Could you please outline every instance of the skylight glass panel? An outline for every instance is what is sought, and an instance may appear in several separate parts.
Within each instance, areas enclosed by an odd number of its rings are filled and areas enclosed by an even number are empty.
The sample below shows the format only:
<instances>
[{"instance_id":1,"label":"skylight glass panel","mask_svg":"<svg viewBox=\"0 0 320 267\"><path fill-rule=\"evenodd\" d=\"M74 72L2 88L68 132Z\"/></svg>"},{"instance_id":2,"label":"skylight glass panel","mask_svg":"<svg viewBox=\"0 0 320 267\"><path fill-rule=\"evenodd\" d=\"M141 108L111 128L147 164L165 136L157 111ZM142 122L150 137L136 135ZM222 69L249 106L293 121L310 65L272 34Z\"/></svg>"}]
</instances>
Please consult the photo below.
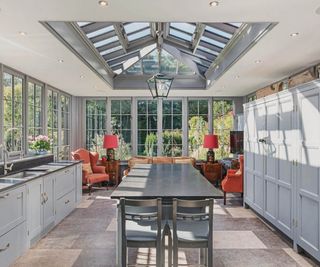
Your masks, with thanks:
<instances>
[{"instance_id":1,"label":"skylight glass panel","mask_svg":"<svg viewBox=\"0 0 320 267\"><path fill-rule=\"evenodd\" d=\"M178 69L178 60L170 54L164 50L161 51L160 62L160 71L161 73L170 74L176 74Z\"/></svg>"},{"instance_id":2,"label":"skylight glass panel","mask_svg":"<svg viewBox=\"0 0 320 267\"><path fill-rule=\"evenodd\" d=\"M96 31L89 33L87 35L88 38L92 38L97 36L111 31L115 29L114 28L113 25L112 25L105 27Z\"/></svg>"},{"instance_id":3,"label":"skylight glass panel","mask_svg":"<svg viewBox=\"0 0 320 267\"><path fill-rule=\"evenodd\" d=\"M189 33L192 35L194 33L196 26L192 24L188 23L170 23L171 24L169 25L173 27Z\"/></svg>"},{"instance_id":4,"label":"skylight glass panel","mask_svg":"<svg viewBox=\"0 0 320 267\"><path fill-rule=\"evenodd\" d=\"M176 38L191 42L192 38L192 35L187 34L183 32L170 28L170 35L171 35Z\"/></svg>"},{"instance_id":5,"label":"skylight glass panel","mask_svg":"<svg viewBox=\"0 0 320 267\"><path fill-rule=\"evenodd\" d=\"M117 51L122 49L122 46L118 46L114 47L110 49L105 50L100 52L100 55L103 56Z\"/></svg>"},{"instance_id":6,"label":"skylight glass panel","mask_svg":"<svg viewBox=\"0 0 320 267\"><path fill-rule=\"evenodd\" d=\"M143 71L146 74L155 74L159 72L158 56L158 52L159 51L155 50L153 52L148 55L144 58L142 59Z\"/></svg>"},{"instance_id":7,"label":"skylight glass panel","mask_svg":"<svg viewBox=\"0 0 320 267\"><path fill-rule=\"evenodd\" d=\"M225 44L210 38L203 36L202 35L201 40L202 40L213 45L217 46L221 48L224 48L225 46Z\"/></svg>"},{"instance_id":8,"label":"skylight glass panel","mask_svg":"<svg viewBox=\"0 0 320 267\"><path fill-rule=\"evenodd\" d=\"M243 24L241 23L227 23L234 26L238 28Z\"/></svg>"},{"instance_id":9,"label":"skylight glass panel","mask_svg":"<svg viewBox=\"0 0 320 267\"><path fill-rule=\"evenodd\" d=\"M113 37L106 39L103 40L98 42L94 43L94 45L96 48L100 47L104 45L106 45L113 42L118 40L118 36L113 36Z\"/></svg>"},{"instance_id":10,"label":"skylight glass panel","mask_svg":"<svg viewBox=\"0 0 320 267\"><path fill-rule=\"evenodd\" d=\"M233 34L228 33L212 27L210 26L206 26L206 28L204 29L208 30L208 31L218 35L220 35L229 39L231 39L232 35Z\"/></svg>"},{"instance_id":11,"label":"skylight glass panel","mask_svg":"<svg viewBox=\"0 0 320 267\"><path fill-rule=\"evenodd\" d=\"M202 46L198 46L198 50L199 49L210 54L217 56L220 54L217 52Z\"/></svg>"},{"instance_id":12,"label":"skylight glass panel","mask_svg":"<svg viewBox=\"0 0 320 267\"><path fill-rule=\"evenodd\" d=\"M144 30L128 35L127 34L128 41L132 41L145 37L149 35L151 35L151 33L150 28Z\"/></svg>"},{"instance_id":13,"label":"skylight glass panel","mask_svg":"<svg viewBox=\"0 0 320 267\"><path fill-rule=\"evenodd\" d=\"M126 70L126 73L129 74L142 74L142 67L141 63L142 64L141 60L139 61Z\"/></svg>"},{"instance_id":14,"label":"skylight glass panel","mask_svg":"<svg viewBox=\"0 0 320 267\"><path fill-rule=\"evenodd\" d=\"M78 26L81 27L85 26L91 23L92 22L77 22Z\"/></svg>"},{"instance_id":15,"label":"skylight glass panel","mask_svg":"<svg viewBox=\"0 0 320 267\"><path fill-rule=\"evenodd\" d=\"M186 65L181 62L178 62L178 74L183 75L196 75L196 73Z\"/></svg>"},{"instance_id":16,"label":"skylight glass panel","mask_svg":"<svg viewBox=\"0 0 320 267\"><path fill-rule=\"evenodd\" d=\"M150 24L146 22L138 22L136 23L129 23L125 25L124 26L125 32L126 30L127 35L133 32L138 31L142 29L150 26Z\"/></svg>"}]
</instances>

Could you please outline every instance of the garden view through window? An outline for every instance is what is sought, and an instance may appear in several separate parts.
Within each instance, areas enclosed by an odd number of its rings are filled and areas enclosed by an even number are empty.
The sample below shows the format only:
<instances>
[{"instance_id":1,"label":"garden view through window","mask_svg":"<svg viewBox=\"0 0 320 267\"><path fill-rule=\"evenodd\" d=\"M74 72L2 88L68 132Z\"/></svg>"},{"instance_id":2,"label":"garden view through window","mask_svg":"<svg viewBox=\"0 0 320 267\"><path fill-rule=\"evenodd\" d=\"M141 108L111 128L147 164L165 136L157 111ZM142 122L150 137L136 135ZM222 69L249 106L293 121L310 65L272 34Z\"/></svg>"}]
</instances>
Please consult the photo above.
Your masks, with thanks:
<instances>
[{"instance_id":1,"label":"garden view through window","mask_svg":"<svg viewBox=\"0 0 320 267\"><path fill-rule=\"evenodd\" d=\"M188 155L200 160L206 160L207 149L203 148L203 143L204 135L212 131L219 136L219 148L215 150L215 155L216 159L222 159L230 156L230 131L234 129L233 124L234 117L232 100L215 99L210 102L209 98L197 99L189 99L186 101L178 98L176 99L164 99L160 100L146 99L111 99L109 103L106 99L86 100L86 143L89 150L99 152L101 158L106 153L103 147L103 136L107 133L108 118L110 118L110 127L111 133L119 136L119 146L116 150L115 159L126 160L134 155L149 156L163 155L164 156L184 156ZM107 117L107 102L111 105L110 109L111 113ZM184 138L184 131L189 133Z\"/></svg>"}]
</instances>

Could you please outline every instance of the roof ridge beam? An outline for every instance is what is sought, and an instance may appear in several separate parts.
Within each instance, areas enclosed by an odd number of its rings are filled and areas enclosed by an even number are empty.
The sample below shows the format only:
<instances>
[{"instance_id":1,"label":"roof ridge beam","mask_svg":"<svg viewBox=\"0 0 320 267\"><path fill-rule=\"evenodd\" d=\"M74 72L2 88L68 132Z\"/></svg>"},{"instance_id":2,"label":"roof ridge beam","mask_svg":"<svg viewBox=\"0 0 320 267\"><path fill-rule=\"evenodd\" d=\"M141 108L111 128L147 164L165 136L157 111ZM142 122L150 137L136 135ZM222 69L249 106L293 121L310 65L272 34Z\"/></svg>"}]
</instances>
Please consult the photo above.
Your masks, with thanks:
<instances>
[{"instance_id":1,"label":"roof ridge beam","mask_svg":"<svg viewBox=\"0 0 320 267\"><path fill-rule=\"evenodd\" d=\"M117 36L118 36L119 41L124 51L126 52L128 47L128 39L126 34L122 23L116 23L113 25Z\"/></svg>"},{"instance_id":2,"label":"roof ridge beam","mask_svg":"<svg viewBox=\"0 0 320 267\"><path fill-rule=\"evenodd\" d=\"M196 26L195 32L194 33L192 42L191 47L193 53L194 55L199 45L201 38L202 37L205 30L206 25L201 23L197 23Z\"/></svg>"}]
</instances>

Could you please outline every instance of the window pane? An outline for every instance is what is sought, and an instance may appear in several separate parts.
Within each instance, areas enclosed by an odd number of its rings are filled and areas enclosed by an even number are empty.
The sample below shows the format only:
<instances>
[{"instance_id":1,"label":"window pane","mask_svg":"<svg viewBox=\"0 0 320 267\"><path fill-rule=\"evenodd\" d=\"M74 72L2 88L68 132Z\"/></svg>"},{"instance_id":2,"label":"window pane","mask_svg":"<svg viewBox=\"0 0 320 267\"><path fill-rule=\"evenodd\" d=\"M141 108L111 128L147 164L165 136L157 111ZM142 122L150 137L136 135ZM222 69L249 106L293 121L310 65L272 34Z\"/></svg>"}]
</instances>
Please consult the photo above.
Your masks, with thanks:
<instances>
[{"instance_id":1,"label":"window pane","mask_svg":"<svg viewBox=\"0 0 320 267\"><path fill-rule=\"evenodd\" d=\"M208 100L189 100L188 103L188 111L189 115L188 122L189 133L188 136L189 152L189 156L195 157L197 159L205 159L207 150L203 148L203 143L204 135L209 133L208 126Z\"/></svg>"},{"instance_id":2,"label":"window pane","mask_svg":"<svg viewBox=\"0 0 320 267\"><path fill-rule=\"evenodd\" d=\"M146 155L151 156L156 155L157 151L157 101L153 100L139 100L137 109L138 117L138 155Z\"/></svg>"},{"instance_id":3,"label":"window pane","mask_svg":"<svg viewBox=\"0 0 320 267\"><path fill-rule=\"evenodd\" d=\"M163 100L163 110L165 109L168 114L163 114L163 127L162 140L163 138L162 154L166 156L182 156L182 140L183 136L182 129L182 100Z\"/></svg>"},{"instance_id":4,"label":"window pane","mask_svg":"<svg viewBox=\"0 0 320 267\"><path fill-rule=\"evenodd\" d=\"M213 103L213 121L214 133L218 135L219 148L215 150L215 159L219 159L231 156L230 155L230 131L233 130L234 117L233 114L233 102L229 100L214 100Z\"/></svg>"}]
</instances>

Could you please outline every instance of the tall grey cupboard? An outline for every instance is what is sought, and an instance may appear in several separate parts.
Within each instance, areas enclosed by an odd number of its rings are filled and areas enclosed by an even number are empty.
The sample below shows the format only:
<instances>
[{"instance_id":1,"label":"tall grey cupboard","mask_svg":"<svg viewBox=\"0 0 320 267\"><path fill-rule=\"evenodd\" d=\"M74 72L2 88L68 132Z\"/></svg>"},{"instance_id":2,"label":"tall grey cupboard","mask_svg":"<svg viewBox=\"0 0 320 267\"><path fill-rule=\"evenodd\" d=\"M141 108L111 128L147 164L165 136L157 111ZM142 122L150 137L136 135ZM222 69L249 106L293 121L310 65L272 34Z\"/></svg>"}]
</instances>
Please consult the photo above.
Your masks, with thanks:
<instances>
[{"instance_id":1,"label":"tall grey cupboard","mask_svg":"<svg viewBox=\"0 0 320 267\"><path fill-rule=\"evenodd\" d=\"M244 132L245 163L244 196L244 202L293 240L295 246L300 246L320 261L320 152L320 82L316 81L251 102L244 105L244 117L245 123Z\"/></svg>"}]
</instances>

